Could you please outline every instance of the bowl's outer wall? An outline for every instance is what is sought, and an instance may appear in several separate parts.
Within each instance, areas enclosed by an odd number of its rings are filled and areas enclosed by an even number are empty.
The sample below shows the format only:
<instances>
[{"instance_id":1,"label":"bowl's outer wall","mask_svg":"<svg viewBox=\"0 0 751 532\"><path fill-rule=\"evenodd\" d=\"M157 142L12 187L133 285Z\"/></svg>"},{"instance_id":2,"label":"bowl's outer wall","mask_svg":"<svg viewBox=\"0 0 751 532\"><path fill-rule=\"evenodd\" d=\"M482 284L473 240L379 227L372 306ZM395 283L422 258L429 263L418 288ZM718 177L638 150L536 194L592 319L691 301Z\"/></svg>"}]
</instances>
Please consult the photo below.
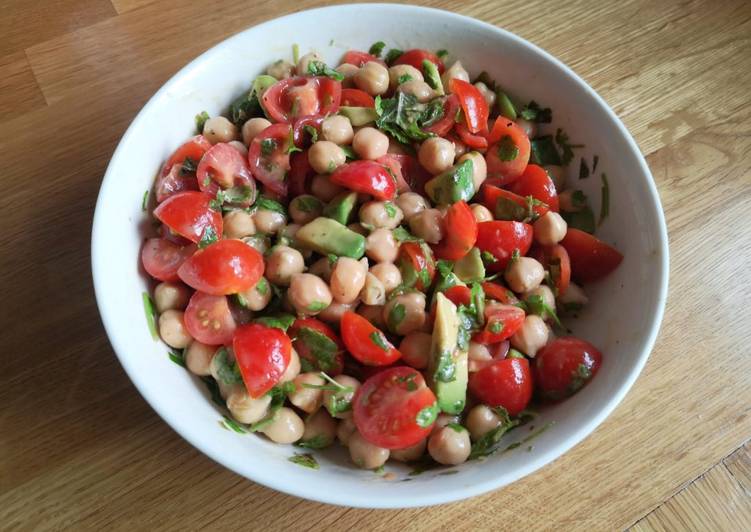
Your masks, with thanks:
<instances>
[{"instance_id":1,"label":"bowl's outer wall","mask_svg":"<svg viewBox=\"0 0 751 532\"><path fill-rule=\"evenodd\" d=\"M287 493L334 504L370 507L397 507L429 505L469 497L512 482L556 458L591 432L616 406L640 372L656 337L667 291L667 235L656 189L643 158L622 124L596 94L560 62L520 38L479 21L446 12L410 6L386 5L349 5L298 13L256 26L221 43L185 67L150 100L122 138L105 176L96 209L92 239L92 261L97 299L106 331L126 371L148 402L181 435L212 458L244 476ZM229 101L246 90L253 78L275 59L290 59L292 43L300 43L301 53L318 49L330 64L336 64L346 49L366 49L378 39L398 48L448 49L452 59L459 57L473 76L486 69L508 92L526 100L533 99L555 110L551 132L562 126L573 141L587 146L575 152L591 161L594 154L600 155L597 175L578 181L578 157L569 168L569 183L586 191L599 213L600 173L607 172L610 188L610 215L597 234L618 247L626 258L615 273L589 290L592 300L580 319L569 323L574 332L603 349L604 362L598 377L574 398L544 411L536 426L552 421L556 423L534 441L531 452L524 446L481 463L466 463L456 475L422 474L408 482L386 481L369 472L353 469L343 451L323 453L320 471L304 469L286 460L295 450L251 435L239 435L220 427L221 414L205 394L202 384L168 360L166 346L148 335L140 294L150 286L138 262L145 227L150 223L140 204L163 160L194 131L194 116L204 109L213 115L226 111Z\"/></svg>"}]
</instances>

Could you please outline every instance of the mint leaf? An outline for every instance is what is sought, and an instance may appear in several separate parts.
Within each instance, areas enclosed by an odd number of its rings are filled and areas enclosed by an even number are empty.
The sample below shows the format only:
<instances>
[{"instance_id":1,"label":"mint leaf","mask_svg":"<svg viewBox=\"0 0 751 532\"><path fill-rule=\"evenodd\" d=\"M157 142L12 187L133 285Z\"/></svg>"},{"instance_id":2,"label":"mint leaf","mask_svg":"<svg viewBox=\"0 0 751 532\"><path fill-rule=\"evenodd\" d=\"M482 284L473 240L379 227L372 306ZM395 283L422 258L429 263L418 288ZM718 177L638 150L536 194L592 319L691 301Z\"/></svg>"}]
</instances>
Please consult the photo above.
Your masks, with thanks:
<instances>
[{"instance_id":1,"label":"mint leaf","mask_svg":"<svg viewBox=\"0 0 751 532\"><path fill-rule=\"evenodd\" d=\"M422 428L427 428L434 424L439 413L439 409L437 403L433 403L431 406L421 409L418 413L416 417L416 424Z\"/></svg>"},{"instance_id":2,"label":"mint leaf","mask_svg":"<svg viewBox=\"0 0 751 532\"><path fill-rule=\"evenodd\" d=\"M344 79L344 75L334 69L330 68L324 63L320 61L310 61L308 68L308 74L316 76L322 76L329 77L337 81L341 81Z\"/></svg>"},{"instance_id":3,"label":"mint leaf","mask_svg":"<svg viewBox=\"0 0 751 532\"><path fill-rule=\"evenodd\" d=\"M510 135L504 135L500 140L497 147L497 152L498 156L501 161L510 161L515 160L518 156L520 151L518 147L514 142Z\"/></svg>"},{"instance_id":4,"label":"mint leaf","mask_svg":"<svg viewBox=\"0 0 751 532\"><path fill-rule=\"evenodd\" d=\"M281 329L286 332L289 327L294 323L295 317L291 315L287 314L280 314L275 316L266 316L255 319L254 322L264 325L268 327Z\"/></svg>"},{"instance_id":5,"label":"mint leaf","mask_svg":"<svg viewBox=\"0 0 751 532\"><path fill-rule=\"evenodd\" d=\"M384 337L382 332L378 331L373 331L369 336L372 342L377 346L384 351L389 352L390 347L387 341Z\"/></svg>"}]
</instances>

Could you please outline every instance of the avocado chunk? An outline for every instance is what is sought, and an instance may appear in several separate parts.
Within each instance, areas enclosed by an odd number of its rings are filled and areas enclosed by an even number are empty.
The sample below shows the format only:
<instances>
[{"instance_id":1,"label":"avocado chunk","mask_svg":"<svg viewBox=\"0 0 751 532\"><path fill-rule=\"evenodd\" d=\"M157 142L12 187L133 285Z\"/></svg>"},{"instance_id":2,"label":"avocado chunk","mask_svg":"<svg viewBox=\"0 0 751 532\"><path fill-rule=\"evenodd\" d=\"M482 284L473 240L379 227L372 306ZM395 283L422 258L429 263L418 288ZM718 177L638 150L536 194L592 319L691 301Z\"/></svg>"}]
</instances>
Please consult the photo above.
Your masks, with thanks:
<instances>
[{"instance_id":1,"label":"avocado chunk","mask_svg":"<svg viewBox=\"0 0 751 532\"><path fill-rule=\"evenodd\" d=\"M355 192L345 192L334 197L323 210L323 215L327 217L335 220L341 224L345 225L347 224L356 205L358 194Z\"/></svg>"},{"instance_id":2,"label":"avocado chunk","mask_svg":"<svg viewBox=\"0 0 751 532\"><path fill-rule=\"evenodd\" d=\"M425 80L431 88L435 90L437 95L444 95L444 89L437 66L431 61L425 59L422 64Z\"/></svg>"},{"instance_id":3,"label":"avocado chunk","mask_svg":"<svg viewBox=\"0 0 751 532\"><path fill-rule=\"evenodd\" d=\"M469 201L475 193L473 178L473 164L470 158L432 179L425 184L425 191L435 204L448 205L461 200Z\"/></svg>"},{"instance_id":4,"label":"avocado chunk","mask_svg":"<svg viewBox=\"0 0 751 532\"><path fill-rule=\"evenodd\" d=\"M456 306L442 294L438 293L437 297L435 326L433 330L428 372L429 383L436 395L439 408L445 413L458 414L463 410L466 403L466 396L468 377L468 352L458 346L458 336L460 324Z\"/></svg>"},{"instance_id":5,"label":"avocado chunk","mask_svg":"<svg viewBox=\"0 0 751 532\"><path fill-rule=\"evenodd\" d=\"M481 251L476 247L472 248L468 254L455 262L453 271L460 280L464 282L479 282L483 280L485 276L485 268L481 258Z\"/></svg>"},{"instance_id":6,"label":"avocado chunk","mask_svg":"<svg viewBox=\"0 0 751 532\"><path fill-rule=\"evenodd\" d=\"M299 229L295 236L297 241L302 245L324 255L331 254L359 259L365 254L365 237L355 232L333 219L325 217L318 217Z\"/></svg>"},{"instance_id":7,"label":"avocado chunk","mask_svg":"<svg viewBox=\"0 0 751 532\"><path fill-rule=\"evenodd\" d=\"M339 109L339 114L346 116L354 127L367 125L375 121L378 117L378 116L374 108L364 107L341 106Z\"/></svg>"}]
</instances>

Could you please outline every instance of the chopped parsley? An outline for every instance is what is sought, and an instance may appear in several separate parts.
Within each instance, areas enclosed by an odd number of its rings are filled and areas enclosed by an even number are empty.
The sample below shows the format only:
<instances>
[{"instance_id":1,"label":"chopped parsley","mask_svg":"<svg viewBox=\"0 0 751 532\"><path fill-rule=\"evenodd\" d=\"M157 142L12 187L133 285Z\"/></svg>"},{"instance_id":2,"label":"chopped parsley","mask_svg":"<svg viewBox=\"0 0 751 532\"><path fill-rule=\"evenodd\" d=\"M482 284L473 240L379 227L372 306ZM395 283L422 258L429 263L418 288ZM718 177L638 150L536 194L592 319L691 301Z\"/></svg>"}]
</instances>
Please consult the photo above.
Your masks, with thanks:
<instances>
[{"instance_id":1,"label":"chopped parsley","mask_svg":"<svg viewBox=\"0 0 751 532\"><path fill-rule=\"evenodd\" d=\"M603 172L601 175L602 182L601 193L601 206L599 219L598 224L602 224L605 219L609 214L609 210L610 194L609 185L606 174Z\"/></svg>"},{"instance_id":2,"label":"chopped parsley","mask_svg":"<svg viewBox=\"0 0 751 532\"><path fill-rule=\"evenodd\" d=\"M278 144L276 140L272 138L267 138L262 140L261 141L261 151L262 155L266 156L270 156L274 152L278 146Z\"/></svg>"},{"instance_id":3,"label":"chopped parsley","mask_svg":"<svg viewBox=\"0 0 751 532\"><path fill-rule=\"evenodd\" d=\"M168 352L168 356L172 362L186 369L186 364L184 358L182 350L174 349Z\"/></svg>"},{"instance_id":4,"label":"chopped parsley","mask_svg":"<svg viewBox=\"0 0 751 532\"><path fill-rule=\"evenodd\" d=\"M368 53L378 58L380 58L381 55L386 45L383 41L377 41L370 47Z\"/></svg>"},{"instance_id":5,"label":"chopped parsley","mask_svg":"<svg viewBox=\"0 0 751 532\"><path fill-rule=\"evenodd\" d=\"M329 306L329 305L323 302L319 301L313 301L309 306L308 304L307 310L311 312L319 312L323 310Z\"/></svg>"},{"instance_id":6,"label":"chopped parsley","mask_svg":"<svg viewBox=\"0 0 751 532\"><path fill-rule=\"evenodd\" d=\"M377 330L372 332L369 336L372 342L377 346L384 351L388 352L390 349L390 347L382 332Z\"/></svg>"},{"instance_id":7,"label":"chopped parsley","mask_svg":"<svg viewBox=\"0 0 751 532\"><path fill-rule=\"evenodd\" d=\"M216 232L212 226L207 226L202 234L198 244L199 249L203 249L214 243L218 241L218 236Z\"/></svg>"},{"instance_id":8,"label":"chopped parsley","mask_svg":"<svg viewBox=\"0 0 751 532\"><path fill-rule=\"evenodd\" d=\"M400 226L391 231L395 239L400 242L413 241L420 241L421 239L411 234L411 233L401 226Z\"/></svg>"},{"instance_id":9,"label":"chopped parsley","mask_svg":"<svg viewBox=\"0 0 751 532\"><path fill-rule=\"evenodd\" d=\"M310 195L297 196L293 201L296 209L302 212L307 213L316 212L320 212L323 207L321 200L314 196Z\"/></svg>"},{"instance_id":10,"label":"chopped parsley","mask_svg":"<svg viewBox=\"0 0 751 532\"><path fill-rule=\"evenodd\" d=\"M449 54L449 52L445 49L441 49L436 52L436 54L440 60L444 60Z\"/></svg>"},{"instance_id":11,"label":"chopped parsley","mask_svg":"<svg viewBox=\"0 0 751 532\"><path fill-rule=\"evenodd\" d=\"M206 121L208 121L210 117L206 111L202 111L202 112L196 115L195 118L196 129L198 134L202 134Z\"/></svg>"},{"instance_id":12,"label":"chopped parsley","mask_svg":"<svg viewBox=\"0 0 751 532\"><path fill-rule=\"evenodd\" d=\"M260 195L253 206L254 209L259 209L277 212L286 216L287 212L282 204L272 199Z\"/></svg>"},{"instance_id":13,"label":"chopped parsley","mask_svg":"<svg viewBox=\"0 0 751 532\"><path fill-rule=\"evenodd\" d=\"M598 164L599 160L599 156L598 155L594 155L593 160L592 171L593 175L596 171Z\"/></svg>"},{"instance_id":14,"label":"chopped parsley","mask_svg":"<svg viewBox=\"0 0 751 532\"><path fill-rule=\"evenodd\" d=\"M447 423L446 427L450 428L456 432L460 433L466 430L461 424L451 422L453 423Z\"/></svg>"},{"instance_id":15,"label":"chopped parsley","mask_svg":"<svg viewBox=\"0 0 751 532\"><path fill-rule=\"evenodd\" d=\"M484 265L489 265L494 263L498 261L498 260L493 254L488 251L482 251L481 254L481 259Z\"/></svg>"},{"instance_id":16,"label":"chopped parsley","mask_svg":"<svg viewBox=\"0 0 751 532\"><path fill-rule=\"evenodd\" d=\"M347 159L354 160L358 158L351 146L340 146L341 150L344 152Z\"/></svg>"},{"instance_id":17,"label":"chopped parsley","mask_svg":"<svg viewBox=\"0 0 751 532\"><path fill-rule=\"evenodd\" d=\"M315 329L308 327L302 327L297 332L297 337L296 341L307 347L314 360L312 361L315 368L326 372L331 371L337 364L337 356L339 349L335 341L334 341L325 334Z\"/></svg>"},{"instance_id":18,"label":"chopped parsley","mask_svg":"<svg viewBox=\"0 0 751 532\"><path fill-rule=\"evenodd\" d=\"M556 132L555 139L556 144L561 148L561 159L564 166L568 165L574 158L573 148L581 148L585 146L582 144L571 144L568 135L559 127Z\"/></svg>"},{"instance_id":19,"label":"chopped parsley","mask_svg":"<svg viewBox=\"0 0 751 532\"><path fill-rule=\"evenodd\" d=\"M303 131L309 134L311 138L311 142L314 143L318 141L318 130L314 127L310 125L304 125L303 127Z\"/></svg>"},{"instance_id":20,"label":"chopped parsley","mask_svg":"<svg viewBox=\"0 0 751 532\"><path fill-rule=\"evenodd\" d=\"M271 397L268 413L262 420L252 424L248 427L249 431L254 432L260 431L272 423L278 411L284 404L288 395L296 390L294 382L287 382L278 384L265 394Z\"/></svg>"},{"instance_id":21,"label":"chopped parsley","mask_svg":"<svg viewBox=\"0 0 751 532\"><path fill-rule=\"evenodd\" d=\"M225 415L220 423L225 428L233 431L240 434L247 434L248 432L243 426L230 417Z\"/></svg>"},{"instance_id":22,"label":"chopped parsley","mask_svg":"<svg viewBox=\"0 0 751 532\"><path fill-rule=\"evenodd\" d=\"M497 147L497 152L498 156L501 161L511 161L516 159L519 154L519 148L514 142L510 135L504 135L500 140Z\"/></svg>"},{"instance_id":23,"label":"chopped parsley","mask_svg":"<svg viewBox=\"0 0 751 532\"><path fill-rule=\"evenodd\" d=\"M422 428L426 428L431 426L435 421L439 413L439 409L437 403L433 403L432 405L424 408L419 411L416 417L416 424Z\"/></svg>"},{"instance_id":24,"label":"chopped parsley","mask_svg":"<svg viewBox=\"0 0 751 532\"><path fill-rule=\"evenodd\" d=\"M538 103L533 100L519 112L519 116L524 119L532 122L541 123L550 123L552 120L552 112L550 108L541 108Z\"/></svg>"},{"instance_id":25,"label":"chopped parsley","mask_svg":"<svg viewBox=\"0 0 751 532\"><path fill-rule=\"evenodd\" d=\"M579 175L579 179L585 179L589 177L590 176L590 172L589 167L587 163L584 158L581 158L580 164Z\"/></svg>"},{"instance_id":26,"label":"chopped parsley","mask_svg":"<svg viewBox=\"0 0 751 532\"><path fill-rule=\"evenodd\" d=\"M147 210L147 206L149 194L149 190L146 190L143 195L141 207L143 212Z\"/></svg>"},{"instance_id":27,"label":"chopped parsley","mask_svg":"<svg viewBox=\"0 0 751 532\"><path fill-rule=\"evenodd\" d=\"M412 76L408 74L402 74L397 80L397 85L400 85L409 81L413 80Z\"/></svg>"},{"instance_id":28,"label":"chopped parsley","mask_svg":"<svg viewBox=\"0 0 751 532\"><path fill-rule=\"evenodd\" d=\"M212 365L214 366L218 381L222 384L229 385L239 384L243 383L242 377L239 368L234 360L230 360L230 355L228 349L225 347L220 347L216 352L212 360Z\"/></svg>"},{"instance_id":29,"label":"chopped parsley","mask_svg":"<svg viewBox=\"0 0 751 532\"><path fill-rule=\"evenodd\" d=\"M487 330L493 334L497 334L503 331L504 327L504 323L500 320L496 320L489 323L487 327Z\"/></svg>"},{"instance_id":30,"label":"chopped parsley","mask_svg":"<svg viewBox=\"0 0 751 532\"><path fill-rule=\"evenodd\" d=\"M531 147L530 162L541 166L550 165L555 165L560 166L562 163L561 157L558 151L551 135L547 135L539 137L530 140Z\"/></svg>"},{"instance_id":31,"label":"chopped parsley","mask_svg":"<svg viewBox=\"0 0 751 532\"><path fill-rule=\"evenodd\" d=\"M309 453L300 454L296 452L293 456L288 458L289 461L298 465L312 469L319 470L320 466L313 455Z\"/></svg>"},{"instance_id":32,"label":"chopped parsley","mask_svg":"<svg viewBox=\"0 0 751 532\"><path fill-rule=\"evenodd\" d=\"M559 328L563 328L563 327L554 309L548 306L540 295L535 294L530 296L525 300L527 308L531 313L538 315L544 319L548 318L552 319Z\"/></svg>"},{"instance_id":33,"label":"chopped parsley","mask_svg":"<svg viewBox=\"0 0 751 532\"><path fill-rule=\"evenodd\" d=\"M308 74L316 76L323 76L331 78L337 81L342 81L345 76L336 70L331 68L321 61L310 61L308 68Z\"/></svg>"},{"instance_id":34,"label":"chopped parsley","mask_svg":"<svg viewBox=\"0 0 751 532\"><path fill-rule=\"evenodd\" d=\"M398 141L404 144L409 144L413 141L422 141L434 135L422 130L422 126L431 124L443 116L443 104L438 98L427 104L420 104L414 95L400 92L392 98L384 99L377 95L375 101L375 111L378 116L375 122L377 127L390 135Z\"/></svg>"},{"instance_id":35,"label":"chopped parsley","mask_svg":"<svg viewBox=\"0 0 751 532\"><path fill-rule=\"evenodd\" d=\"M266 295L268 292L269 288L269 284L266 278L265 277L261 277L261 278L254 287L257 292L261 295Z\"/></svg>"},{"instance_id":36,"label":"chopped parsley","mask_svg":"<svg viewBox=\"0 0 751 532\"><path fill-rule=\"evenodd\" d=\"M392 308L388 314L387 323L389 328L392 332L396 332L398 325L403 321L406 316L406 309L404 305L400 303L396 303Z\"/></svg>"},{"instance_id":37,"label":"chopped parsley","mask_svg":"<svg viewBox=\"0 0 751 532\"><path fill-rule=\"evenodd\" d=\"M392 65L392 63L398 59L403 53L403 51L399 49L391 48L387 54L384 59L387 65Z\"/></svg>"},{"instance_id":38,"label":"chopped parsley","mask_svg":"<svg viewBox=\"0 0 751 532\"><path fill-rule=\"evenodd\" d=\"M196 172L197 168L197 162L190 157L186 157L183 161L180 171L182 175L190 174ZM210 183L210 177L209 180ZM204 183L207 184L209 183Z\"/></svg>"},{"instance_id":39,"label":"chopped parsley","mask_svg":"<svg viewBox=\"0 0 751 532\"><path fill-rule=\"evenodd\" d=\"M564 219L568 226L593 234L596 227L594 213L588 202L588 198L581 190L577 190L572 193L572 203L575 210L571 212L561 210L560 214Z\"/></svg>"},{"instance_id":40,"label":"chopped parsley","mask_svg":"<svg viewBox=\"0 0 751 532\"><path fill-rule=\"evenodd\" d=\"M153 302L150 296L147 292L143 292L142 295L143 306L145 314L148 327L152 337L155 341L159 339L159 335L157 330L156 321L157 317Z\"/></svg>"},{"instance_id":41,"label":"chopped parsley","mask_svg":"<svg viewBox=\"0 0 751 532\"><path fill-rule=\"evenodd\" d=\"M393 203L389 202L385 202L384 204L384 208L389 218L395 218L397 214L397 211Z\"/></svg>"},{"instance_id":42,"label":"chopped parsley","mask_svg":"<svg viewBox=\"0 0 751 532\"><path fill-rule=\"evenodd\" d=\"M475 442L472 445L469 459L475 459L484 458L491 455L499 450L499 443L504 434L515 427L520 424L520 420L512 420L506 410L500 407L494 410L501 419L500 425L494 429L488 432Z\"/></svg>"},{"instance_id":43,"label":"chopped parsley","mask_svg":"<svg viewBox=\"0 0 751 532\"><path fill-rule=\"evenodd\" d=\"M265 316L254 319L254 322L273 328L277 328L286 332L289 327L294 323L295 317L289 314L279 314L274 316ZM268 286L265 287L268 291Z\"/></svg>"},{"instance_id":44,"label":"chopped parsley","mask_svg":"<svg viewBox=\"0 0 751 532\"><path fill-rule=\"evenodd\" d=\"M301 440L293 444L298 447L312 449L321 449L329 446L333 443L333 439L323 434L318 434L318 435L306 440Z\"/></svg>"},{"instance_id":45,"label":"chopped parsley","mask_svg":"<svg viewBox=\"0 0 751 532\"><path fill-rule=\"evenodd\" d=\"M292 51L293 63L296 65L299 61L300 56L300 52L299 45L295 42L292 46Z\"/></svg>"}]
</instances>

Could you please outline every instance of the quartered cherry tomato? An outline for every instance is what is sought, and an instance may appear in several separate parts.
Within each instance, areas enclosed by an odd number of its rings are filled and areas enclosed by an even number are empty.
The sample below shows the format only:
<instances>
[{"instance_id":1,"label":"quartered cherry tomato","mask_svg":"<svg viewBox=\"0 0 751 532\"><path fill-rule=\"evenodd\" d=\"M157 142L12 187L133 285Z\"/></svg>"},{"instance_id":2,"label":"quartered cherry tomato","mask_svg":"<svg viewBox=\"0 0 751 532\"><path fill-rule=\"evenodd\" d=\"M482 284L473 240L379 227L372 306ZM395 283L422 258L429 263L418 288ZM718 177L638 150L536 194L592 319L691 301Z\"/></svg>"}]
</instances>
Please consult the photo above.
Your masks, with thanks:
<instances>
[{"instance_id":1,"label":"quartered cherry tomato","mask_svg":"<svg viewBox=\"0 0 751 532\"><path fill-rule=\"evenodd\" d=\"M463 111L466 125L470 133L475 135L488 128L488 122L489 110L487 102L481 92L475 86L468 82L457 78L452 78L450 82L451 92L457 95Z\"/></svg>"},{"instance_id":2,"label":"quartered cherry tomato","mask_svg":"<svg viewBox=\"0 0 751 532\"><path fill-rule=\"evenodd\" d=\"M435 54L423 49L410 49L401 54L393 63L393 65L409 64L421 72L423 72L423 61L426 60L430 61L436 65L440 74L442 74L445 70L444 62Z\"/></svg>"},{"instance_id":3,"label":"quartered cherry tomato","mask_svg":"<svg viewBox=\"0 0 751 532\"><path fill-rule=\"evenodd\" d=\"M404 170L403 165L407 165L411 164L411 156L407 155L388 153L374 160L378 163L383 165L392 174L396 181L397 192L401 193L408 192L411 188L404 175Z\"/></svg>"},{"instance_id":4,"label":"quartered cherry tomato","mask_svg":"<svg viewBox=\"0 0 751 532\"><path fill-rule=\"evenodd\" d=\"M248 324L238 327L235 332L232 344L236 361L249 395L253 398L257 398L263 395L276 385L280 380L290 362L292 346L289 337L280 329L259 324Z\"/></svg>"},{"instance_id":5,"label":"quartered cherry tomato","mask_svg":"<svg viewBox=\"0 0 751 532\"><path fill-rule=\"evenodd\" d=\"M473 336L473 340L479 343L486 344L492 344L501 342L509 338L518 331L523 324L525 317L525 312L520 308L513 305L496 304L485 306L485 322L483 328Z\"/></svg>"},{"instance_id":6,"label":"quartered cherry tomato","mask_svg":"<svg viewBox=\"0 0 751 532\"><path fill-rule=\"evenodd\" d=\"M311 115L326 115L335 113L339 110L341 95L341 83L328 77L293 77L278 81L268 88L262 97L262 106L271 119L277 122L291 122L296 118Z\"/></svg>"},{"instance_id":7,"label":"quartered cherry tomato","mask_svg":"<svg viewBox=\"0 0 751 532\"><path fill-rule=\"evenodd\" d=\"M343 314L340 323L340 328L343 342L350 354L363 364L371 366L382 366L391 364L401 357L401 353L390 342L382 332L361 315L349 311Z\"/></svg>"},{"instance_id":8,"label":"quartered cherry tomato","mask_svg":"<svg viewBox=\"0 0 751 532\"><path fill-rule=\"evenodd\" d=\"M185 311L184 317L186 329L195 340L210 345L227 345L231 343L237 325L231 312L227 298L223 296L214 296L198 291L193 294Z\"/></svg>"},{"instance_id":9,"label":"quartered cherry tomato","mask_svg":"<svg viewBox=\"0 0 751 532\"><path fill-rule=\"evenodd\" d=\"M533 230L531 225L514 221L497 221L479 222L478 227L477 247L482 251L487 251L495 257L497 261L487 266L492 271L501 271L506 267L515 249L519 250L520 255L524 256L528 251L532 242Z\"/></svg>"},{"instance_id":10,"label":"quartered cherry tomato","mask_svg":"<svg viewBox=\"0 0 751 532\"><path fill-rule=\"evenodd\" d=\"M397 263L401 272L403 281L405 285L412 286L419 290L424 291L431 285L435 276L435 261L430 247L423 242L405 242L400 245L397 259Z\"/></svg>"},{"instance_id":11,"label":"quartered cherry tomato","mask_svg":"<svg viewBox=\"0 0 751 532\"><path fill-rule=\"evenodd\" d=\"M301 117L294 121L293 130L293 136L296 147L301 148L308 148L312 143L312 137L309 131L310 128L316 130L317 134L320 134L321 126L323 121L326 117L323 115L312 115Z\"/></svg>"},{"instance_id":12,"label":"quartered cherry tomato","mask_svg":"<svg viewBox=\"0 0 751 532\"><path fill-rule=\"evenodd\" d=\"M352 64L356 66L360 67L366 63L371 61L379 63L385 66L385 62L382 60L366 52L354 50L349 50L351 51L346 52L342 59L340 64Z\"/></svg>"},{"instance_id":13,"label":"quartered cherry tomato","mask_svg":"<svg viewBox=\"0 0 751 532\"><path fill-rule=\"evenodd\" d=\"M377 446L389 449L405 448L415 444L429 435L431 431L438 413L436 398L432 391L426 386L424 378L418 370L402 366L382 371L368 378L358 389L353 399L353 415L355 424L362 437Z\"/></svg>"},{"instance_id":14,"label":"quartered cherry tomato","mask_svg":"<svg viewBox=\"0 0 751 532\"><path fill-rule=\"evenodd\" d=\"M315 318L298 318L288 330L288 335L293 339L293 345L301 360L302 366L309 365L309 369L303 368L303 371L324 371L331 376L336 376L342 372L344 364L344 346L334 331L326 324Z\"/></svg>"},{"instance_id":15,"label":"quartered cherry tomato","mask_svg":"<svg viewBox=\"0 0 751 532\"><path fill-rule=\"evenodd\" d=\"M195 191L185 191L173 195L169 197L155 208L153 213L156 218L169 227L172 231L189 240L197 243L208 229L218 237L222 235L223 221L221 213L211 209L210 203L213 198L207 194Z\"/></svg>"},{"instance_id":16,"label":"quartered cherry tomato","mask_svg":"<svg viewBox=\"0 0 751 532\"><path fill-rule=\"evenodd\" d=\"M482 287L487 300L494 300L504 304L513 305L518 302L518 300L512 291L501 285L490 281L482 282Z\"/></svg>"},{"instance_id":17,"label":"quartered cherry tomato","mask_svg":"<svg viewBox=\"0 0 751 532\"><path fill-rule=\"evenodd\" d=\"M570 336L555 339L540 350L535 357L535 381L538 392L544 397L551 400L559 400L574 394L595 376L602 363L602 353L589 342Z\"/></svg>"},{"instance_id":18,"label":"quartered cherry tomato","mask_svg":"<svg viewBox=\"0 0 751 532\"><path fill-rule=\"evenodd\" d=\"M356 160L338 167L330 176L331 182L357 192L371 195L380 200L389 200L393 198L396 192L396 181L384 166L373 161L363 160Z\"/></svg>"},{"instance_id":19,"label":"quartered cherry tomato","mask_svg":"<svg viewBox=\"0 0 751 532\"><path fill-rule=\"evenodd\" d=\"M495 185L502 186L512 183L522 175L528 163L531 151L531 143L525 131L514 122L500 116L495 122L492 130L488 138L489 147L486 156L488 171L488 183Z\"/></svg>"},{"instance_id":20,"label":"quartered cherry tomato","mask_svg":"<svg viewBox=\"0 0 751 532\"><path fill-rule=\"evenodd\" d=\"M213 145L202 135L197 135L184 143L172 154L163 167L162 171L162 175L169 173L172 168L176 165L182 166L186 159L190 159L194 166L197 165L204 153L210 149Z\"/></svg>"},{"instance_id":21,"label":"quartered cherry tomato","mask_svg":"<svg viewBox=\"0 0 751 532\"><path fill-rule=\"evenodd\" d=\"M215 197L219 189L235 189L243 199L234 203L238 206L245 207L250 206L255 200L255 182L252 177L246 161L238 151L227 143L218 143L205 153L198 165L196 174L199 186L202 191Z\"/></svg>"},{"instance_id":22,"label":"quartered cherry tomato","mask_svg":"<svg viewBox=\"0 0 751 532\"><path fill-rule=\"evenodd\" d=\"M267 189L280 196L287 196L287 173L290 169L290 158L289 151L293 142L291 125L284 123L270 125L254 138L249 147L248 154L249 167L253 176L264 185Z\"/></svg>"},{"instance_id":23,"label":"quartered cherry tomato","mask_svg":"<svg viewBox=\"0 0 751 532\"><path fill-rule=\"evenodd\" d=\"M558 195L554 183L546 171L540 166L533 164L528 164L521 176L510 185L509 189L514 193L522 197L531 196L549 207L549 209L557 213L559 209L559 204Z\"/></svg>"},{"instance_id":24,"label":"quartered cherry tomato","mask_svg":"<svg viewBox=\"0 0 751 532\"><path fill-rule=\"evenodd\" d=\"M359 89L349 88L343 88L341 96L341 106L362 107L375 108L375 102L374 98L364 91Z\"/></svg>"},{"instance_id":25,"label":"quartered cherry tomato","mask_svg":"<svg viewBox=\"0 0 751 532\"><path fill-rule=\"evenodd\" d=\"M295 152L290 155L289 161L290 167L288 175L288 193L293 197L308 193L308 186L311 179L315 176L315 172L310 165L307 150L300 152Z\"/></svg>"},{"instance_id":26,"label":"quartered cherry tomato","mask_svg":"<svg viewBox=\"0 0 751 532\"><path fill-rule=\"evenodd\" d=\"M527 198L505 189L503 189L485 183L482 187L482 203L498 218L499 213L496 210L506 211L510 210L502 205L499 208L499 199L503 198L516 204L524 210L524 218L528 215L529 207L532 206L532 212L538 216L542 216L549 211L548 205L535 204L535 202L530 202Z\"/></svg>"},{"instance_id":27,"label":"quartered cherry tomato","mask_svg":"<svg viewBox=\"0 0 751 532\"><path fill-rule=\"evenodd\" d=\"M488 406L501 406L512 416L517 415L525 409L531 399L533 388L532 375L528 361L524 358L506 358L493 362L476 372L469 374L469 388L475 397Z\"/></svg>"},{"instance_id":28,"label":"quartered cherry tomato","mask_svg":"<svg viewBox=\"0 0 751 532\"><path fill-rule=\"evenodd\" d=\"M444 102L443 115L440 119L422 129L425 131L443 137L447 135L455 125L455 119L460 107L459 99L456 95L452 94L445 98Z\"/></svg>"},{"instance_id":29,"label":"quartered cherry tomato","mask_svg":"<svg viewBox=\"0 0 751 532\"><path fill-rule=\"evenodd\" d=\"M191 190L195 191L199 190L198 183L194 172L184 172L182 164L176 164L165 174L160 174L157 178L155 185L156 202L160 203L169 197L179 192Z\"/></svg>"},{"instance_id":30,"label":"quartered cherry tomato","mask_svg":"<svg viewBox=\"0 0 751 532\"><path fill-rule=\"evenodd\" d=\"M458 201L450 206L446 213L445 222L448 229L445 236L438 245L433 248L437 257L442 259L453 260L457 260L463 257L472 249L476 242L478 233L477 224L471 209L465 201Z\"/></svg>"},{"instance_id":31,"label":"quartered cherry tomato","mask_svg":"<svg viewBox=\"0 0 751 532\"><path fill-rule=\"evenodd\" d=\"M534 246L530 251L529 255L539 261L543 266L549 272L554 283L557 295L561 296L565 294L570 283L571 273L571 265L568 253L564 247L559 244L549 246Z\"/></svg>"},{"instance_id":32,"label":"quartered cherry tomato","mask_svg":"<svg viewBox=\"0 0 751 532\"><path fill-rule=\"evenodd\" d=\"M264 268L263 256L252 247L239 240L229 239L222 239L195 253L180 266L178 273L181 280L194 289L213 295L224 295L238 293L251 288L257 283L263 274Z\"/></svg>"},{"instance_id":33,"label":"quartered cherry tomato","mask_svg":"<svg viewBox=\"0 0 751 532\"><path fill-rule=\"evenodd\" d=\"M472 149L484 151L488 148L488 142L487 137L488 131L485 129L475 134L469 130L466 124L462 123L457 123L454 129L462 142Z\"/></svg>"},{"instance_id":34,"label":"quartered cherry tomato","mask_svg":"<svg viewBox=\"0 0 751 532\"><path fill-rule=\"evenodd\" d=\"M572 277L578 282L584 283L596 281L603 278L616 269L623 259L623 255L616 249L586 232L569 227L565 237L560 243L566 250L570 259Z\"/></svg>"},{"instance_id":35,"label":"quartered cherry tomato","mask_svg":"<svg viewBox=\"0 0 751 532\"><path fill-rule=\"evenodd\" d=\"M192 255L196 249L195 245L190 245L182 246L172 242L164 238L151 238L146 241L141 252L141 259L144 268L149 275L154 278L163 281L179 281L177 273L179 266Z\"/></svg>"}]
</instances>

